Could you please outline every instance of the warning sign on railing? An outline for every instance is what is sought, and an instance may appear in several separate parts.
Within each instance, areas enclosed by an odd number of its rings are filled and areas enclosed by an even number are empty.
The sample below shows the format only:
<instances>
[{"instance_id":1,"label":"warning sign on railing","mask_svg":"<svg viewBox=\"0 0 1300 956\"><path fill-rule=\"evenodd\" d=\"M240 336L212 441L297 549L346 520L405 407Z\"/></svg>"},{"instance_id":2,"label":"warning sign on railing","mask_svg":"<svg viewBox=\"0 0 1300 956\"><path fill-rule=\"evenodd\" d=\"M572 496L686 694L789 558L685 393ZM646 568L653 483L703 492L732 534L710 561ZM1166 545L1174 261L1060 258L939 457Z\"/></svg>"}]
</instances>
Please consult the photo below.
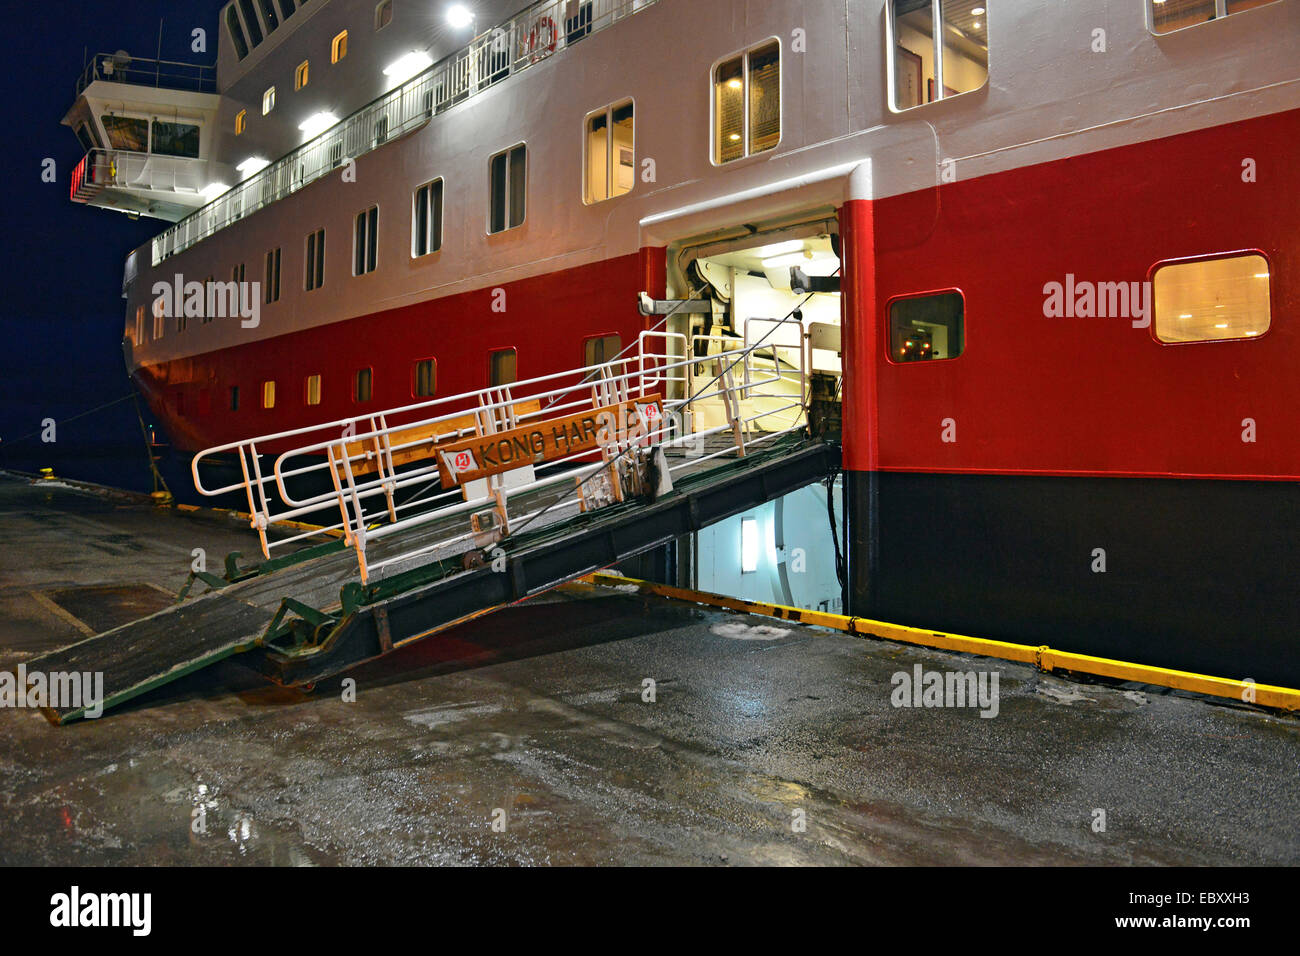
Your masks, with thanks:
<instances>
[{"instance_id":1,"label":"warning sign on railing","mask_svg":"<svg viewBox=\"0 0 1300 956\"><path fill-rule=\"evenodd\" d=\"M544 463L595 450L605 445L632 443L656 430L662 419L662 407L659 395L596 408L572 415L538 422L510 430L463 440L439 448L440 480L445 489L517 468Z\"/></svg>"}]
</instances>

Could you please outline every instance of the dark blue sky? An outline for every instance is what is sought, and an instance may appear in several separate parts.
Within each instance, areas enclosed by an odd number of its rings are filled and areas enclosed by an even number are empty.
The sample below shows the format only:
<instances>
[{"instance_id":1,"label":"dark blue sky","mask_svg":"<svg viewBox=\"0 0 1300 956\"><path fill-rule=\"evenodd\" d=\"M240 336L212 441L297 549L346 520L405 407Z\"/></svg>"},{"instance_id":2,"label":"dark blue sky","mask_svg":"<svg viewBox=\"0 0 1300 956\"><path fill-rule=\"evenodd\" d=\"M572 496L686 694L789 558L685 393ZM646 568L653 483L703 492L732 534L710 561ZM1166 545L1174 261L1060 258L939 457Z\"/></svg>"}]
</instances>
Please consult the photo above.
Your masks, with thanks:
<instances>
[{"instance_id":1,"label":"dark blue sky","mask_svg":"<svg viewBox=\"0 0 1300 956\"><path fill-rule=\"evenodd\" d=\"M217 17L223 0L109 3L51 0L35 8L8 6L10 23L21 26L21 39L8 45L6 75L16 88L9 99L16 114L7 169L7 228L0 230L6 285L0 305L0 383L0 466L31 470L47 459L66 475L111 480L103 465L91 460L119 452L143 463L144 454L132 402L69 422L51 447L29 437L47 416L59 421L130 393L119 347L125 318L120 282L125 255L164 228L159 220L132 221L122 214L75 204L69 200L69 179L83 153L74 134L59 121L72 104L85 55L122 49L137 57L156 57L161 19L163 59L215 63ZM208 53L191 52L191 31L200 26L208 31ZM57 163L57 183L41 182L42 162L49 157ZM138 475L129 474L120 483L139 485Z\"/></svg>"}]
</instances>

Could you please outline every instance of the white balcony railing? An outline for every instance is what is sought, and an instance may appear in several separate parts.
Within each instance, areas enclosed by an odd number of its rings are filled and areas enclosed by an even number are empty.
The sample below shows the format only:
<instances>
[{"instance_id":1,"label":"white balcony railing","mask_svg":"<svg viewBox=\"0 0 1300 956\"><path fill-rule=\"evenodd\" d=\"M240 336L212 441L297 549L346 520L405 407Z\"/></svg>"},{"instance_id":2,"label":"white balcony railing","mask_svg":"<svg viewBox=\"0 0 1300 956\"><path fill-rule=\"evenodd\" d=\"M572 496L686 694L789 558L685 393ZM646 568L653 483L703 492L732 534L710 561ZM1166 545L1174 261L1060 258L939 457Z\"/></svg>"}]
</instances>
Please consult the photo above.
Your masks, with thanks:
<instances>
[{"instance_id":1,"label":"white balcony railing","mask_svg":"<svg viewBox=\"0 0 1300 956\"><path fill-rule=\"evenodd\" d=\"M326 175L351 160L427 123L433 116L484 91L492 85L526 69L656 2L649 0L542 0L507 22L476 37L467 47L449 56L353 114L185 218L153 239L153 265L190 247L228 225Z\"/></svg>"}]
</instances>

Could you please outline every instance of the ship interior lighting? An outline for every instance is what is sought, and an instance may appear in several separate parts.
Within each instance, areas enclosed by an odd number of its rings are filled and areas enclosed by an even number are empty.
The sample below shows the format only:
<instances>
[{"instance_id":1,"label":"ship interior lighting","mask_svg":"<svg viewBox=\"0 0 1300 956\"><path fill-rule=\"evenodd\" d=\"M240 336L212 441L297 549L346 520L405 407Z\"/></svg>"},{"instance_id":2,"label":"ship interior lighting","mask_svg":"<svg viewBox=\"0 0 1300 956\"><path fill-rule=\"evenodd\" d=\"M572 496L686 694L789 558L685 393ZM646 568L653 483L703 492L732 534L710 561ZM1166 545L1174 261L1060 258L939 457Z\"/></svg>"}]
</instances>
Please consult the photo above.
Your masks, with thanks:
<instances>
[{"instance_id":1,"label":"ship interior lighting","mask_svg":"<svg viewBox=\"0 0 1300 956\"><path fill-rule=\"evenodd\" d=\"M769 258L795 252L802 252L804 248L804 240L791 240L768 245L757 250L757 255L761 258Z\"/></svg>"},{"instance_id":2,"label":"ship interior lighting","mask_svg":"<svg viewBox=\"0 0 1300 956\"><path fill-rule=\"evenodd\" d=\"M764 269L770 269L781 268L792 266L801 265L811 260L814 256L801 252L797 252L770 258L762 259L762 265Z\"/></svg>"},{"instance_id":3,"label":"ship interior lighting","mask_svg":"<svg viewBox=\"0 0 1300 956\"><path fill-rule=\"evenodd\" d=\"M759 550L758 528L756 519L750 518L742 518L742 573L752 573L757 571Z\"/></svg>"},{"instance_id":4,"label":"ship interior lighting","mask_svg":"<svg viewBox=\"0 0 1300 956\"><path fill-rule=\"evenodd\" d=\"M339 120L335 114L327 111L320 111L307 118L299 125L299 129L310 137L315 135L337 124Z\"/></svg>"},{"instance_id":5,"label":"ship interior lighting","mask_svg":"<svg viewBox=\"0 0 1300 956\"><path fill-rule=\"evenodd\" d=\"M470 25L473 21L474 17L471 11L465 5L457 4L449 8L446 15L448 24L455 29L461 29Z\"/></svg>"}]
</instances>

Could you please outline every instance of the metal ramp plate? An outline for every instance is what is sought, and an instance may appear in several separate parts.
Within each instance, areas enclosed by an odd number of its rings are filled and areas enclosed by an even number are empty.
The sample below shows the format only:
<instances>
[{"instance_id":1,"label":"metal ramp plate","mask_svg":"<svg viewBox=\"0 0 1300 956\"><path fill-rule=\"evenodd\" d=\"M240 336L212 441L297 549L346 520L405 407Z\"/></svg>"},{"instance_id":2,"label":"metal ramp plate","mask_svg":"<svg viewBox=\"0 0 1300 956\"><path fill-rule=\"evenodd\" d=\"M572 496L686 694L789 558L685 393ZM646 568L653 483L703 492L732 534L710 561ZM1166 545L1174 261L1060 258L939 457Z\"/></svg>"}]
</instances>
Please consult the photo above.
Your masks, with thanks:
<instances>
[{"instance_id":1,"label":"metal ramp plate","mask_svg":"<svg viewBox=\"0 0 1300 956\"><path fill-rule=\"evenodd\" d=\"M254 646L271 621L272 613L216 592L49 653L21 662L26 673L59 674L101 674L104 710ZM81 706L45 707L45 714L55 723L64 724L85 716L84 700Z\"/></svg>"}]
</instances>

